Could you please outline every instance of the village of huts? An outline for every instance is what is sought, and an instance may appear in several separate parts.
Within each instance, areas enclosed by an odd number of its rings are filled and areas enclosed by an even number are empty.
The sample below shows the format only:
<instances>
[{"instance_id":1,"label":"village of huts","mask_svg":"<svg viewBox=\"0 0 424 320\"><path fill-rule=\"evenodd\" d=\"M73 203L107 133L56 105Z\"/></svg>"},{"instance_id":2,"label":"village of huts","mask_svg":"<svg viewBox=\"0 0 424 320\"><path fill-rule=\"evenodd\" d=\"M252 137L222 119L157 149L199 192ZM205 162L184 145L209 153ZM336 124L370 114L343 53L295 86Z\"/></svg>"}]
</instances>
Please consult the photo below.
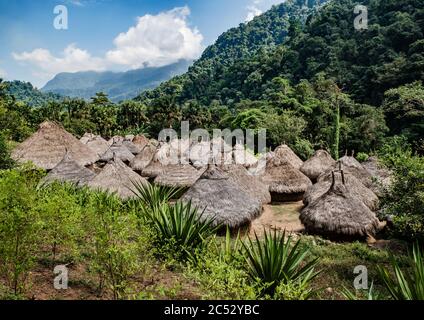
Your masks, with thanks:
<instances>
[{"instance_id":1,"label":"village of huts","mask_svg":"<svg viewBox=\"0 0 424 320\"><path fill-rule=\"evenodd\" d=\"M76 185L114 193L124 200L137 197L134 186L157 185L181 190L176 196L184 203L189 203L199 209L202 219L211 219L215 226L228 227L233 230L248 230L260 232L264 227L319 235L332 239L348 240L355 239L372 241L386 223L378 220L376 213L379 209L379 190L390 182L390 172L378 170L377 160L372 158L362 165L350 154L334 160L327 150L317 150L311 158L304 162L285 143L261 157L256 156L242 144L229 145L222 139L207 141L195 141L176 139L169 141L155 141L142 135L106 138L87 133L79 140L57 123L46 121L40 125L38 131L14 149L12 156L19 163L30 162L49 173L39 184L47 184L55 181L72 183ZM269 209L270 204L277 206L296 205L298 213L290 222L278 221Z\"/></svg>"}]
</instances>

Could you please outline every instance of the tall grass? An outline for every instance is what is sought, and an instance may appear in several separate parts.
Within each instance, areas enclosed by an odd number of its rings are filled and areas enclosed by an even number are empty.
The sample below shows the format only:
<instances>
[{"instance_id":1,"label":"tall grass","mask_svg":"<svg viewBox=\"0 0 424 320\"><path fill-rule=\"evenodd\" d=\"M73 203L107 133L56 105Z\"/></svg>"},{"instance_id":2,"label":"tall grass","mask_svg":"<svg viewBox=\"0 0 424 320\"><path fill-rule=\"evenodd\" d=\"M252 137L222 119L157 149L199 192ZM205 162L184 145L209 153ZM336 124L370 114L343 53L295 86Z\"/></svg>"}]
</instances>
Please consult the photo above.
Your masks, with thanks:
<instances>
[{"instance_id":1,"label":"tall grass","mask_svg":"<svg viewBox=\"0 0 424 320\"><path fill-rule=\"evenodd\" d=\"M424 300L424 252L417 243L413 247L412 253L409 257L409 262L410 272L404 272L402 271L399 264L392 255L391 259L391 263L395 277L392 277L386 268L378 266L379 275L393 299L398 300Z\"/></svg>"}]
</instances>

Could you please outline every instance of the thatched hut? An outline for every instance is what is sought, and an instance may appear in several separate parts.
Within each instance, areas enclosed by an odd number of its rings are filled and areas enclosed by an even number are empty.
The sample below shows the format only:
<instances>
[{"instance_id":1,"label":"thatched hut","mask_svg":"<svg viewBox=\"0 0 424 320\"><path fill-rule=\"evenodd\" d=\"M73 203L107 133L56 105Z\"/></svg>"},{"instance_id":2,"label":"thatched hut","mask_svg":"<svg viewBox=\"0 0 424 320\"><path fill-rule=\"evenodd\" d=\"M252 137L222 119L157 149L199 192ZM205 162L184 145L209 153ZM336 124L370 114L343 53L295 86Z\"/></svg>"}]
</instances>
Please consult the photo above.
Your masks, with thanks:
<instances>
[{"instance_id":1,"label":"thatched hut","mask_svg":"<svg viewBox=\"0 0 424 320\"><path fill-rule=\"evenodd\" d=\"M147 180L136 173L123 163L119 158L115 157L113 160L108 163L98 175L87 184L90 187L94 189L98 189L115 193L123 199L127 199L133 197L134 195L132 191L134 189L133 182L142 184L146 184Z\"/></svg>"},{"instance_id":2,"label":"thatched hut","mask_svg":"<svg viewBox=\"0 0 424 320\"><path fill-rule=\"evenodd\" d=\"M369 235L373 236L380 229L380 222L374 213L360 200L351 194L348 188L340 180L332 179L332 183L329 190L302 210L300 216L301 221L304 225L307 232L323 235L332 238L350 239L355 238L363 238Z\"/></svg>"},{"instance_id":3,"label":"thatched hut","mask_svg":"<svg viewBox=\"0 0 424 320\"><path fill-rule=\"evenodd\" d=\"M293 151L290 147L284 144L275 149L274 153L274 157L278 158L281 162L285 162L288 163L293 167L298 170L300 169L303 164L303 162Z\"/></svg>"},{"instance_id":4,"label":"thatched hut","mask_svg":"<svg viewBox=\"0 0 424 320\"><path fill-rule=\"evenodd\" d=\"M258 160L253 153L249 150L245 149L245 147L244 146L240 144L236 144L234 147L233 153L234 163L238 165L242 165L247 168L253 167L258 164Z\"/></svg>"},{"instance_id":5,"label":"thatched hut","mask_svg":"<svg viewBox=\"0 0 424 320\"><path fill-rule=\"evenodd\" d=\"M87 142L95 138L96 136L95 134L91 133L86 133L80 138L80 142L84 144L87 144Z\"/></svg>"},{"instance_id":6,"label":"thatched hut","mask_svg":"<svg viewBox=\"0 0 424 320\"><path fill-rule=\"evenodd\" d=\"M204 141L200 142L196 142L192 143L192 144L187 152L188 153L188 157L193 166L197 168L201 168L207 166L211 158L211 145L209 141Z\"/></svg>"},{"instance_id":7,"label":"thatched hut","mask_svg":"<svg viewBox=\"0 0 424 320\"><path fill-rule=\"evenodd\" d=\"M360 162L356 160L353 156L349 156L345 155L344 157L340 158L336 164L326 172L323 175L331 174L331 171L336 170L342 170L346 173L350 173L362 182L368 188L372 186L372 181L370 173L362 166ZM321 177L318 177L317 181L321 181Z\"/></svg>"},{"instance_id":8,"label":"thatched hut","mask_svg":"<svg viewBox=\"0 0 424 320\"><path fill-rule=\"evenodd\" d=\"M137 171L141 171L147 167L152 161L157 151L156 147L152 145L148 144L142 150L130 163L130 165L132 169Z\"/></svg>"},{"instance_id":9,"label":"thatched hut","mask_svg":"<svg viewBox=\"0 0 424 320\"><path fill-rule=\"evenodd\" d=\"M366 187L353 175L349 173L343 173L343 179L342 183L349 189L351 195L357 198L363 202L370 210L375 211L378 209L379 204L379 200L377 196L373 191ZM316 184L310 187L306 192L303 199L304 204L308 205L312 203L319 198L329 190L332 184L332 179L333 173L329 173L322 176L322 179ZM336 180L342 180L342 175L340 171L336 171L334 174Z\"/></svg>"},{"instance_id":10,"label":"thatched hut","mask_svg":"<svg viewBox=\"0 0 424 320\"><path fill-rule=\"evenodd\" d=\"M145 146L147 146L149 143L149 139L147 138L143 135L136 135L132 141L140 150L143 150Z\"/></svg>"},{"instance_id":11,"label":"thatched hut","mask_svg":"<svg viewBox=\"0 0 424 320\"><path fill-rule=\"evenodd\" d=\"M313 181L316 181L319 175L325 172L336 164L336 162L327 151L323 150L317 150L311 158L304 162L300 169L301 172L303 173Z\"/></svg>"},{"instance_id":12,"label":"thatched hut","mask_svg":"<svg viewBox=\"0 0 424 320\"><path fill-rule=\"evenodd\" d=\"M84 139L86 145L98 155L99 157L103 155L109 148L110 147L107 141L100 136L95 136L95 135L88 139ZM81 138L80 141L82 141Z\"/></svg>"},{"instance_id":13,"label":"thatched hut","mask_svg":"<svg viewBox=\"0 0 424 320\"><path fill-rule=\"evenodd\" d=\"M384 165L380 163L377 157L369 157L366 161L361 164L368 172L371 176L374 183L372 189L379 193L390 186L392 182L392 174L389 169L384 166Z\"/></svg>"},{"instance_id":14,"label":"thatched hut","mask_svg":"<svg viewBox=\"0 0 424 320\"><path fill-rule=\"evenodd\" d=\"M271 202L271 195L269 191L269 186L263 183L259 177L251 174L244 166L238 165L226 165L222 167L222 168L227 175L229 179L229 181L235 184L242 190L248 194L253 198L258 199L262 204L266 204Z\"/></svg>"},{"instance_id":15,"label":"thatched hut","mask_svg":"<svg viewBox=\"0 0 424 320\"><path fill-rule=\"evenodd\" d=\"M150 163L141 170L141 174L146 177L152 178L156 178L158 175L162 174L165 169L165 168L170 162L169 158L170 150L169 144L165 143L156 151Z\"/></svg>"},{"instance_id":16,"label":"thatched hut","mask_svg":"<svg viewBox=\"0 0 424 320\"><path fill-rule=\"evenodd\" d=\"M127 140L125 140L122 144L134 155L136 155L140 153L141 151L141 149L131 141Z\"/></svg>"},{"instance_id":17,"label":"thatched hut","mask_svg":"<svg viewBox=\"0 0 424 320\"><path fill-rule=\"evenodd\" d=\"M191 201L193 205L199 208L199 214L204 210L203 217L214 219L214 224L217 225L229 226L231 228L239 228L250 224L250 222L261 214L262 208L261 202L246 193L230 180L221 169L214 165L209 165L207 170L202 175L198 181L184 194L181 200L185 202Z\"/></svg>"},{"instance_id":18,"label":"thatched hut","mask_svg":"<svg viewBox=\"0 0 424 320\"><path fill-rule=\"evenodd\" d=\"M96 175L95 173L88 169L80 165L72 159L71 155L67 152L61 162L54 168L50 171L46 177L44 177L40 183L40 185L48 184L55 181L62 182L68 182L72 183L76 185L84 185L93 179Z\"/></svg>"},{"instance_id":19,"label":"thatched hut","mask_svg":"<svg viewBox=\"0 0 424 320\"><path fill-rule=\"evenodd\" d=\"M198 180L205 170L199 169L199 170L188 164L189 165L169 165L163 168L163 172L155 178L154 183L159 185L172 187L185 188L191 187L194 183Z\"/></svg>"},{"instance_id":20,"label":"thatched hut","mask_svg":"<svg viewBox=\"0 0 424 320\"><path fill-rule=\"evenodd\" d=\"M117 136L119 135L115 136L114 136L108 140L108 143L111 147L114 144L122 144L125 140L125 138L121 136Z\"/></svg>"},{"instance_id":21,"label":"thatched hut","mask_svg":"<svg viewBox=\"0 0 424 320\"><path fill-rule=\"evenodd\" d=\"M124 162L129 163L133 160L135 156L129 151L127 147L122 144L117 143L113 145L100 157L100 161L104 162L108 162L115 158L115 154L118 159L119 159Z\"/></svg>"},{"instance_id":22,"label":"thatched hut","mask_svg":"<svg viewBox=\"0 0 424 320\"><path fill-rule=\"evenodd\" d=\"M303 196L306 191L312 184L309 178L289 163L274 157L269 161L268 161L265 173L261 178L262 182L269 186L269 191L271 192L272 200L277 202L294 201L299 201L303 199Z\"/></svg>"},{"instance_id":23,"label":"thatched hut","mask_svg":"<svg viewBox=\"0 0 424 320\"><path fill-rule=\"evenodd\" d=\"M97 154L81 142L57 123L47 121L40 124L38 131L15 148L12 153L12 158L16 161L21 162L31 161L37 166L46 170L50 170L57 166L62 161L67 151L80 166L90 165L98 160Z\"/></svg>"}]
</instances>

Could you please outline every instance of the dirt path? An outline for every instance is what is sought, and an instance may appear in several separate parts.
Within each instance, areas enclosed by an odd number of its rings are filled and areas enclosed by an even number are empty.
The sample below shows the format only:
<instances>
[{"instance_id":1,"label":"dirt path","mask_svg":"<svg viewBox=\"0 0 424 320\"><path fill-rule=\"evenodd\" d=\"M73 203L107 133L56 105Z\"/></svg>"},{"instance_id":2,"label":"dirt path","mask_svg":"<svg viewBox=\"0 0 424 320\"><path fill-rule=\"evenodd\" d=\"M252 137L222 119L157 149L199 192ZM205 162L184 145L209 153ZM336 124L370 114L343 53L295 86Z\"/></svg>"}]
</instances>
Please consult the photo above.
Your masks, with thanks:
<instances>
[{"instance_id":1,"label":"dirt path","mask_svg":"<svg viewBox=\"0 0 424 320\"><path fill-rule=\"evenodd\" d=\"M298 232L303 230L304 228L299 219L299 213L303 206L303 202L290 202L288 203L274 204L268 205L264 205L264 209L263 213L259 218L252 222L250 233L253 236L255 232L259 235L263 234L264 229L275 229L283 231L285 229L289 232Z\"/></svg>"}]
</instances>

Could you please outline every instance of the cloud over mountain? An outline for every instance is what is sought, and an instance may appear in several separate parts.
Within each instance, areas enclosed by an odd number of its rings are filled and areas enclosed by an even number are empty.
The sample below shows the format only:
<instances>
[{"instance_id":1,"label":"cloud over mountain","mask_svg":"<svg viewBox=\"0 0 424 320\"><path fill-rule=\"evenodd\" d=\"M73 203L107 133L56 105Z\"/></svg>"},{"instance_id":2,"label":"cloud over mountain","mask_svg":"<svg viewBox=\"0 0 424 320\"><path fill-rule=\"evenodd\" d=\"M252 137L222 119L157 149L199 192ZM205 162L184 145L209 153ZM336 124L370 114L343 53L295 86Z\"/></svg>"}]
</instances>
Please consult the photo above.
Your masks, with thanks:
<instances>
[{"instance_id":1,"label":"cloud over mountain","mask_svg":"<svg viewBox=\"0 0 424 320\"><path fill-rule=\"evenodd\" d=\"M59 72L101 71L113 68L119 68L125 70L147 67L158 67L168 65L184 59L191 60L198 58L203 50L202 42L204 38L197 28L189 26L190 9L186 6L177 8L154 15L148 14L138 18L135 26L120 34L113 41L114 47L101 57L92 56L89 51L79 48L74 44L69 44L60 55L54 55L46 48L38 48L30 52L12 53L14 59L31 66L31 71L39 78L46 81Z\"/></svg>"}]
</instances>

